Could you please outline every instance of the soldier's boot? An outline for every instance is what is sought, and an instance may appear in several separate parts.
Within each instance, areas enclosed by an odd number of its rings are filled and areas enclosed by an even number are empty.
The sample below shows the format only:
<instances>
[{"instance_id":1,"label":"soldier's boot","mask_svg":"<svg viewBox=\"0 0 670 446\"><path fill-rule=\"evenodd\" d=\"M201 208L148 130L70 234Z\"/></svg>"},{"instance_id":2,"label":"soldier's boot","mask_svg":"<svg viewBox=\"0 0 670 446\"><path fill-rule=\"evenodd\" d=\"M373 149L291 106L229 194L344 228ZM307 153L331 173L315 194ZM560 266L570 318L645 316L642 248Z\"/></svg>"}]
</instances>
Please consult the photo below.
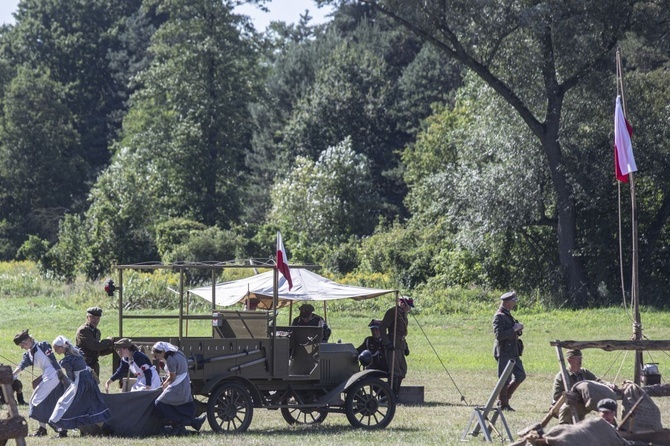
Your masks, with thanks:
<instances>
[{"instance_id":1,"label":"soldier's boot","mask_svg":"<svg viewBox=\"0 0 670 446\"><path fill-rule=\"evenodd\" d=\"M23 393L17 393L17 403L20 405L25 405L27 404L25 400L24 401L24 397Z\"/></svg>"},{"instance_id":2,"label":"soldier's boot","mask_svg":"<svg viewBox=\"0 0 670 446\"><path fill-rule=\"evenodd\" d=\"M501 405L501 409L507 411L516 411L510 406L509 401L511 398L516 389L518 388L521 383L517 381L514 381L510 383L507 386L505 390L506 396L506 403L505 405Z\"/></svg>"},{"instance_id":3,"label":"soldier's boot","mask_svg":"<svg viewBox=\"0 0 670 446\"><path fill-rule=\"evenodd\" d=\"M509 405L508 389L509 385L505 385L501 390L499 395L498 398L498 402L497 404L500 409L504 411L508 411L513 410Z\"/></svg>"},{"instance_id":4,"label":"soldier's boot","mask_svg":"<svg viewBox=\"0 0 670 446\"><path fill-rule=\"evenodd\" d=\"M401 401L399 396L401 384L404 378L400 378L394 377L392 385L392 389L397 403Z\"/></svg>"}]
</instances>

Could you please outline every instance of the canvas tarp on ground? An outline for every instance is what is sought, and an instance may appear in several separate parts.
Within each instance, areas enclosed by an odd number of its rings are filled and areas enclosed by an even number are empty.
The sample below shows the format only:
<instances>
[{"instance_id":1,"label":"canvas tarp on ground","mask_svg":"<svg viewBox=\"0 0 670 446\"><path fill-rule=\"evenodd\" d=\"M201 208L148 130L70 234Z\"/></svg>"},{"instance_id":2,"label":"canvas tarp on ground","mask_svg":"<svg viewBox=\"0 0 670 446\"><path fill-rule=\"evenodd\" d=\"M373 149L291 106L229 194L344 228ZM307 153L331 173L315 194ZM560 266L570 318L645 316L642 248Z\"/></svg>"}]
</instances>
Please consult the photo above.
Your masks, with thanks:
<instances>
[{"instance_id":1,"label":"canvas tarp on ground","mask_svg":"<svg viewBox=\"0 0 670 446\"><path fill-rule=\"evenodd\" d=\"M339 284L306 269L296 268L291 270L291 275L293 287L289 290L287 281L280 273L278 277L278 288L279 306L285 305L293 301L324 301L340 299L352 299L359 300L372 298L396 292L396 290L378 289ZM274 272L273 270L247 278L217 284L215 288L215 301L217 306L230 306L252 298L259 299L259 308L269 309L272 305L274 286ZM211 302L213 292L212 285L189 290L190 293L197 295Z\"/></svg>"},{"instance_id":2,"label":"canvas tarp on ground","mask_svg":"<svg viewBox=\"0 0 670 446\"><path fill-rule=\"evenodd\" d=\"M142 438L162 434L163 420L154 407L154 403L157 397L162 393L162 389L155 390L108 394L102 393L103 398L113 416L103 426L93 425L80 427L81 435L95 435L125 437L135 437Z\"/></svg>"}]
</instances>

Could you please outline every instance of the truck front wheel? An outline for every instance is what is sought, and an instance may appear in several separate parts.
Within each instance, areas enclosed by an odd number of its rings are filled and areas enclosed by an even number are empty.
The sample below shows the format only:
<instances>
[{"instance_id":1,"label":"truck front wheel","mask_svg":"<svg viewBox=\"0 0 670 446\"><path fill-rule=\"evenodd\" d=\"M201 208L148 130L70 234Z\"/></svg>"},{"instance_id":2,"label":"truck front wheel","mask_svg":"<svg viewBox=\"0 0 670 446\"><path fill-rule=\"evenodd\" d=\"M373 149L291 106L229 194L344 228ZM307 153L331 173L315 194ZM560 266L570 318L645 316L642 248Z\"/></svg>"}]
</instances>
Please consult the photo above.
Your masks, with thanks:
<instances>
[{"instance_id":1,"label":"truck front wheel","mask_svg":"<svg viewBox=\"0 0 670 446\"><path fill-rule=\"evenodd\" d=\"M358 428L371 429L387 427L394 417L396 406L395 397L390 387L384 382L377 378L368 378L356 383L348 389L345 404L345 409L346 415L351 425Z\"/></svg>"}]
</instances>

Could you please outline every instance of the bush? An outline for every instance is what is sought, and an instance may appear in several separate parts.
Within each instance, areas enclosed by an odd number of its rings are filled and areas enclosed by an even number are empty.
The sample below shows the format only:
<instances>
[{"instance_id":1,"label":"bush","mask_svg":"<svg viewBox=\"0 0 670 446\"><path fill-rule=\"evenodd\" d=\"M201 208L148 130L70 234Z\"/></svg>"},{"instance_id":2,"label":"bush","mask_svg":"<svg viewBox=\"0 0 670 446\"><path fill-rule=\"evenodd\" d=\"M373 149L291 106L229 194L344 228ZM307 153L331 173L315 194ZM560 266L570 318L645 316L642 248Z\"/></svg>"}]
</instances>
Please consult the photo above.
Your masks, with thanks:
<instances>
[{"instance_id":1,"label":"bush","mask_svg":"<svg viewBox=\"0 0 670 446\"><path fill-rule=\"evenodd\" d=\"M49 241L41 239L37 236L33 235L29 235L29 238L21 246L17 252L17 258L20 260L28 260L37 263L41 261L49 249Z\"/></svg>"},{"instance_id":2,"label":"bush","mask_svg":"<svg viewBox=\"0 0 670 446\"><path fill-rule=\"evenodd\" d=\"M156 244L158 252L161 258L165 259L172 255L174 248L187 242L193 233L204 230L208 227L201 223L181 218L174 218L158 224L156 227Z\"/></svg>"}]
</instances>

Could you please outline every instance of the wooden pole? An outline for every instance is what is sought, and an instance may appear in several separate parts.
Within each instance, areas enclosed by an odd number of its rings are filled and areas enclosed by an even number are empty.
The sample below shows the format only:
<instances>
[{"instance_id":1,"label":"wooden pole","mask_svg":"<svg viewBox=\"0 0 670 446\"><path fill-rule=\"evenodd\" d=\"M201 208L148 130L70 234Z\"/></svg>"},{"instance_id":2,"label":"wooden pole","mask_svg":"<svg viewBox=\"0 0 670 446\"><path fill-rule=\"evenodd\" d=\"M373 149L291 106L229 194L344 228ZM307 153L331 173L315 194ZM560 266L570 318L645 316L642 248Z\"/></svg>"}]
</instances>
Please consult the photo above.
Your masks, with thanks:
<instances>
[{"instance_id":1,"label":"wooden pole","mask_svg":"<svg viewBox=\"0 0 670 446\"><path fill-rule=\"evenodd\" d=\"M272 377L274 377L277 366L276 344L277 330L277 318L278 296L278 267L276 264L273 271L273 292L272 315L272 341L271 339L272 346Z\"/></svg>"},{"instance_id":2,"label":"wooden pole","mask_svg":"<svg viewBox=\"0 0 670 446\"><path fill-rule=\"evenodd\" d=\"M640 312L639 307L640 302L639 295L638 254L638 234L634 176L632 172L628 174L630 188L631 202L631 299L633 310L633 334L632 338L637 341L642 340L642 329ZM622 100L622 107L625 118L627 115L623 77L623 73L620 49L617 49L616 56L617 84L617 88ZM635 356L634 375L633 380L635 384L640 384L640 377L643 359L643 351L637 350Z\"/></svg>"},{"instance_id":3,"label":"wooden pole","mask_svg":"<svg viewBox=\"0 0 670 446\"><path fill-rule=\"evenodd\" d=\"M118 322L119 326L119 337L123 337L123 288L124 290L123 281L123 269L118 269L118 278L119 282L118 295L118 300L119 318Z\"/></svg>"}]
</instances>

